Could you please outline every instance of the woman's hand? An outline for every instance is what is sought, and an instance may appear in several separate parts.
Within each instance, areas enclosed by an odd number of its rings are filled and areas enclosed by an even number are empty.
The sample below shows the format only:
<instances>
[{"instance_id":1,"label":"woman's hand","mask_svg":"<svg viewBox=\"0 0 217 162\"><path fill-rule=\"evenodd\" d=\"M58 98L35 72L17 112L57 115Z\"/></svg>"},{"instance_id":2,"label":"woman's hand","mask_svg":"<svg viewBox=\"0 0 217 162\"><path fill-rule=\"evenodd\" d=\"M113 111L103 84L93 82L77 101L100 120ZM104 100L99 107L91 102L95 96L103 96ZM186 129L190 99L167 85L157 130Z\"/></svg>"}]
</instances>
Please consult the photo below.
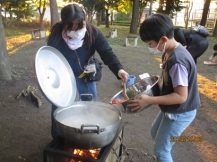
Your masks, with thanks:
<instances>
[{"instance_id":1,"label":"woman's hand","mask_svg":"<svg viewBox=\"0 0 217 162\"><path fill-rule=\"evenodd\" d=\"M141 94L141 95L132 100L129 100L127 103L127 107L130 108L131 111L135 111L145 107L146 106L150 104L148 101L150 96L143 94Z\"/></svg>"},{"instance_id":2,"label":"woman's hand","mask_svg":"<svg viewBox=\"0 0 217 162\"><path fill-rule=\"evenodd\" d=\"M129 74L125 71L125 70L121 69L118 71L118 75L121 79L123 83L127 83Z\"/></svg>"}]
</instances>

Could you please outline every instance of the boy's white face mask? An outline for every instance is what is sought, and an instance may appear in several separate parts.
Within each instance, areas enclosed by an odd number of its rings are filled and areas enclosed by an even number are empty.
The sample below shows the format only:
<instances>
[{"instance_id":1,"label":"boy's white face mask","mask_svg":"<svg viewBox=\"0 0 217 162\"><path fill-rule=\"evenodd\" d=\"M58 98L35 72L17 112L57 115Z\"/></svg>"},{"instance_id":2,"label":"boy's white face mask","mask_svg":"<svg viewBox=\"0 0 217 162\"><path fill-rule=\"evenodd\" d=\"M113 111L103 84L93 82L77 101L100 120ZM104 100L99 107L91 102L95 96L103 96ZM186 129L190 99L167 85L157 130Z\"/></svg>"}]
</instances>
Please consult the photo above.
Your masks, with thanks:
<instances>
[{"instance_id":1,"label":"boy's white face mask","mask_svg":"<svg viewBox=\"0 0 217 162\"><path fill-rule=\"evenodd\" d=\"M68 37L69 37L73 40L79 40L83 39L85 35L87 30L85 26L84 28L81 29L76 31L67 31L67 33L66 33Z\"/></svg>"},{"instance_id":2,"label":"boy's white face mask","mask_svg":"<svg viewBox=\"0 0 217 162\"><path fill-rule=\"evenodd\" d=\"M155 47L148 47L150 52L154 54L164 54L165 52L166 43L165 42L164 47L162 51L159 51L158 48L160 41L159 41L157 46Z\"/></svg>"}]
</instances>

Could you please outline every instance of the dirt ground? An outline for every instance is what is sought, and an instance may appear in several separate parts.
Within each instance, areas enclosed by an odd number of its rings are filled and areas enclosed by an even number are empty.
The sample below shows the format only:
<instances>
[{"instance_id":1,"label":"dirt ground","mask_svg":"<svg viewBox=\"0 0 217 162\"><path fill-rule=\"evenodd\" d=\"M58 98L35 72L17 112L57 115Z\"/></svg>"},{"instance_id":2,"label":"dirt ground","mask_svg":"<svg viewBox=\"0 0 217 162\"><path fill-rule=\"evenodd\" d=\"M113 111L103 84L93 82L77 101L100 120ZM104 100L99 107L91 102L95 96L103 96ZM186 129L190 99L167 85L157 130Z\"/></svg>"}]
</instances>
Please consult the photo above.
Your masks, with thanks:
<instances>
[{"instance_id":1,"label":"dirt ground","mask_svg":"<svg viewBox=\"0 0 217 162\"><path fill-rule=\"evenodd\" d=\"M0 162L43 162L43 150L48 143L52 140L50 135L51 117L51 105L49 101L45 99L38 87L34 69L34 60L36 52L41 46L45 45L45 39L40 40L31 40L28 42L24 42L19 46L16 47L16 53L10 56L10 61L13 73L13 80L9 82L0 81L0 86L0 158ZM199 60L197 65L198 69L199 86L201 94L201 100L202 106L198 111L197 117L182 135L184 137L196 139L201 138L201 141L196 140L189 142L177 142L174 146L172 153L175 162L217 162L217 99L217 88L215 78L217 74L217 66L212 66L204 65L203 61L207 59L212 53L212 43L209 49ZM123 143L126 147L130 157L125 156L125 161L142 162L153 162L153 141L150 135L150 128L159 110L158 105L152 105L149 109L137 114L122 114L124 125L124 139ZM126 47L118 45L111 45L128 72L135 75L138 79L140 74L147 72L153 75L159 75L160 71L157 57L150 55L144 47L140 45L136 48L132 47ZM98 84L99 101L109 103L110 99L121 89L121 82L117 80L105 65L103 68L103 78ZM36 107L29 97L22 96L17 98L20 93L29 86L34 86L38 89L36 94L41 98L42 104L40 108Z\"/></svg>"}]
</instances>

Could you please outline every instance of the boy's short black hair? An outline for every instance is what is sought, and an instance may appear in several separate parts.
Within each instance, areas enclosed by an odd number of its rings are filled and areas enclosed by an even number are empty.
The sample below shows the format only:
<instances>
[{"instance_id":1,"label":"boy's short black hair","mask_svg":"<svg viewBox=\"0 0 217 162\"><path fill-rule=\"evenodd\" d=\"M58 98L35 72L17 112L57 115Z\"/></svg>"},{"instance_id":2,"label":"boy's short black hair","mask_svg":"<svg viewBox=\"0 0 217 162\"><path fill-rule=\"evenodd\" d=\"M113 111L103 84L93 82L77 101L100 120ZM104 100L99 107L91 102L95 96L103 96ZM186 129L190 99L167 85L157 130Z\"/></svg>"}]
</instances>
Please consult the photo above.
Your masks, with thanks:
<instances>
[{"instance_id":1,"label":"boy's short black hair","mask_svg":"<svg viewBox=\"0 0 217 162\"><path fill-rule=\"evenodd\" d=\"M144 42L148 41L153 40L157 42L159 42L160 38L163 36L165 36L169 38L169 39L174 37L174 28L173 23L171 19L168 15L164 14L153 14L145 19L142 24L141 24L139 33L141 38Z\"/></svg>"}]
</instances>

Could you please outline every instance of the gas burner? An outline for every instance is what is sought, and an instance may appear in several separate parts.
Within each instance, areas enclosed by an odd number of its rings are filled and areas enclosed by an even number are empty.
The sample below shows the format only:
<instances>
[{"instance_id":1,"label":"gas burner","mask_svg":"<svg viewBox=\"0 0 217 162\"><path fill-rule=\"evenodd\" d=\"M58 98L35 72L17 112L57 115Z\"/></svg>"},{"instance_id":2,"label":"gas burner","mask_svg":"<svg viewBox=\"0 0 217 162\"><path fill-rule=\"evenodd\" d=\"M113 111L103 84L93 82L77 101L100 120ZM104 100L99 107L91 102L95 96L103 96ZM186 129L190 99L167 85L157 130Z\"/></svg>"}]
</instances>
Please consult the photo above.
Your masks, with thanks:
<instances>
[{"instance_id":1,"label":"gas burner","mask_svg":"<svg viewBox=\"0 0 217 162\"><path fill-rule=\"evenodd\" d=\"M124 125L123 122L121 122L117 132L112 142L106 146L101 148L88 150L85 150L77 148L72 148L65 143L63 139L54 140L49 143L44 149L44 153L43 154L44 158L43 162L121 162L122 160L123 138Z\"/></svg>"}]
</instances>

